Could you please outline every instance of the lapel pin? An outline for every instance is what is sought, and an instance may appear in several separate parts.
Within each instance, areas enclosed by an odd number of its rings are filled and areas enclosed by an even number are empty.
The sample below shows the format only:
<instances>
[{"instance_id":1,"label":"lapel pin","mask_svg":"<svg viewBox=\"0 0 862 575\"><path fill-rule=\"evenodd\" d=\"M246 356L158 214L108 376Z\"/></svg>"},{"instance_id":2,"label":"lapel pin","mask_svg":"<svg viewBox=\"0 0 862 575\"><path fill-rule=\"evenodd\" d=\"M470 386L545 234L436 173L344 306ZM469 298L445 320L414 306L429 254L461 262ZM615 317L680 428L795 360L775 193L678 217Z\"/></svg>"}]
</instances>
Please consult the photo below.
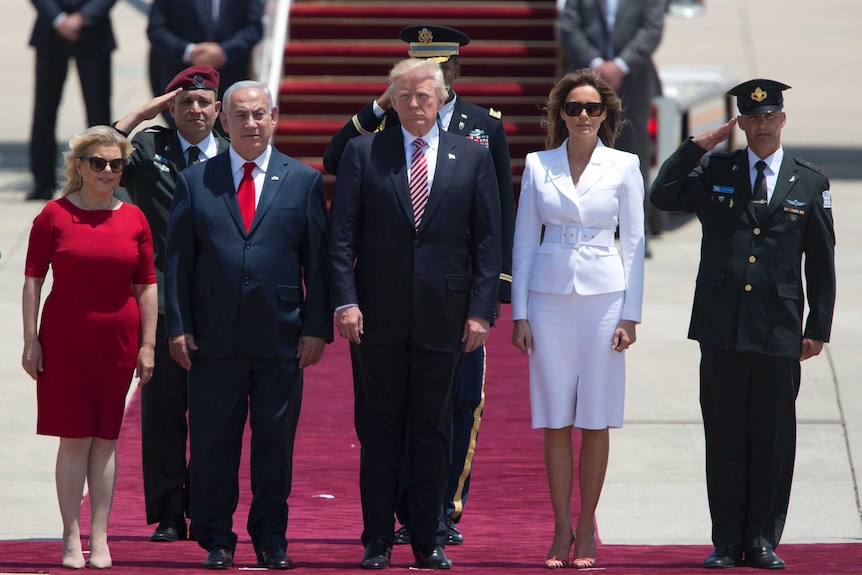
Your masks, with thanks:
<instances>
[{"instance_id":1,"label":"lapel pin","mask_svg":"<svg viewBox=\"0 0 862 575\"><path fill-rule=\"evenodd\" d=\"M736 171L738 171L738 166L734 164L731 169L731 170L735 172Z\"/></svg>"},{"instance_id":2,"label":"lapel pin","mask_svg":"<svg viewBox=\"0 0 862 575\"><path fill-rule=\"evenodd\" d=\"M279 177L275 175L273 175L272 177L271 175L271 180L274 181L278 181L279 179Z\"/></svg>"},{"instance_id":3,"label":"lapel pin","mask_svg":"<svg viewBox=\"0 0 862 575\"><path fill-rule=\"evenodd\" d=\"M448 155L448 159L453 160L457 159L456 158L456 156L454 154L450 153Z\"/></svg>"},{"instance_id":4,"label":"lapel pin","mask_svg":"<svg viewBox=\"0 0 862 575\"><path fill-rule=\"evenodd\" d=\"M464 129L465 125L466 124L462 121L463 122L459 122L459 129Z\"/></svg>"},{"instance_id":5,"label":"lapel pin","mask_svg":"<svg viewBox=\"0 0 862 575\"><path fill-rule=\"evenodd\" d=\"M795 174L790 177L789 182L795 182L797 178L797 176Z\"/></svg>"}]
</instances>

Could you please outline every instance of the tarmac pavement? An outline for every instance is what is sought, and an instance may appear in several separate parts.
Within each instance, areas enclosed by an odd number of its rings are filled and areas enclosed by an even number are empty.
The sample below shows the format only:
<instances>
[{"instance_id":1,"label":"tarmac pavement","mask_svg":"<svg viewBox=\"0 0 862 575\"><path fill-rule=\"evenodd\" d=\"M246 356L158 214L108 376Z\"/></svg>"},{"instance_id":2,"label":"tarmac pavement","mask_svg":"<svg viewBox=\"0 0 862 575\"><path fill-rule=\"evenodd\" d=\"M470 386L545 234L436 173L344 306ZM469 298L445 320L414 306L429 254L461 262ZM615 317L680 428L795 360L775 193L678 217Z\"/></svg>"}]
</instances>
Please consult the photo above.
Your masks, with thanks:
<instances>
[{"instance_id":1,"label":"tarmac pavement","mask_svg":"<svg viewBox=\"0 0 862 575\"><path fill-rule=\"evenodd\" d=\"M685 339L699 255L700 230L696 220L673 217L674 227L651 241L653 256L647 263L643 325L639 326L637 344L629 351L625 428L612 432L611 458L598 518L602 541L612 544L709 544L710 526L705 489L703 434L698 401L698 345ZM668 17L663 43L655 57L659 65L723 66L736 78L768 77L794 86L785 94L788 123L783 134L785 147L816 149L826 157L862 158L858 116L843 112L862 94L862 79L858 74L862 44L857 28L862 6L857 0L821 0L814 11L806 0L706 0L706 15L690 20ZM61 528L53 477L57 439L35 435L35 385L21 369L21 289L30 223L44 204L22 200L30 184L26 153L32 107L33 53L26 45L35 14L14 0L0 0L5 18L0 21L0 50L4 55L4 89L0 94L0 331L0 531L0 539L60 538ZM831 341L820 356L804 363L798 410L798 445L795 477L784 543L862 542L862 509L859 498L862 467L862 359L857 354L858 326L862 325L862 253L862 179L832 179L837 248L838 297ZM112 12L120 49L114 54L114 117L118 117L150 97L146 68L145 17L121 0ZM72 69L67 84L57 132L61 142L86 127L77 79Z\"/></svg>"}]
</instances>

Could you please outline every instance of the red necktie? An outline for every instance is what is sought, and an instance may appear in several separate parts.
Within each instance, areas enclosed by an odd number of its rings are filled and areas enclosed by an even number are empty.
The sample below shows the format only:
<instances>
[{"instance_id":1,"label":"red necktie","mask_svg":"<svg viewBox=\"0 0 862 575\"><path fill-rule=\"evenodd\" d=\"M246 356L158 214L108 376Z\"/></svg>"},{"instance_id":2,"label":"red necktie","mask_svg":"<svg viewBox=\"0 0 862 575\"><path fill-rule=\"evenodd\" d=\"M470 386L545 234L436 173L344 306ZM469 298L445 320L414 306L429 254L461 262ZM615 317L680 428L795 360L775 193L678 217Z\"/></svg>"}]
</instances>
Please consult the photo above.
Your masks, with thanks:
<instances>
[{"instance_id":1,"label":"red necktie","mask_svg":"<svg viewBox=\"0 0 862 575\"><path fill-rule=\"evenodd\" d=\"M254 162L246 162L243 167L244 169L244 174L240 182L237 193L237 197L243 221L247 231L249 231L255 212L255 194L256 194L254 181L252 173L256 165Z\"/></svg>"},{"instance_id":2,"label":"red necktie","mask_svg":"<svg viewBox=\"0 0 862 575\"><path fill-rule=\"evenodd\" d=\"M427 204L430 193L428 179L428 175L427 164L423 150L425 143L420 137L411 142L414 147L411 159L410 174L410 193L414 216L415 227L418 229Z\"/></svg>"}]
</instances>

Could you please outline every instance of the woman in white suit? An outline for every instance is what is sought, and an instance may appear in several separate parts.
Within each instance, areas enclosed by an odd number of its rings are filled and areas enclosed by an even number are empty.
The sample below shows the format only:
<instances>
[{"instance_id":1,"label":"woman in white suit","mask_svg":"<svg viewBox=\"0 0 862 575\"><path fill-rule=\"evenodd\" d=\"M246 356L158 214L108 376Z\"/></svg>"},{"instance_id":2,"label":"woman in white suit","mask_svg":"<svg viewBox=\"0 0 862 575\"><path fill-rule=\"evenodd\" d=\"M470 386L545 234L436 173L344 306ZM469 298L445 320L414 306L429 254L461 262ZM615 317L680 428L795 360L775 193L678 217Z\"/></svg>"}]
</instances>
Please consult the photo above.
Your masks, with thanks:
<instances>
[{"instance_id":1,"label":"woman in white suit","mask_svg":"<svg viewBox=\"0 0 862 575\"><path fill-rule=\"evenodd\" d=\"M612 149L621 124L621 102L615 93L594 70L584 69L567 74L550 92L547 108L548 133L545 151L527 154L515 227L512 296L513 344L529 355L532 428L544 428L544 455L555 522L554 536L545 564L549 569L568 566L571 546L575 546L573 563L578 569L596 566L595 513L604 481L609 451L609 427L622 427L625 378L624 350L636 341L635 325L640 322L643 290L644 246L643 180L636 155ZM571 501L573 485L573 426L581 429L579 480L581 507L576 530L572 528ZM615 229L619 229L619 248L615 243Z\"/></svg>"}]
</instances>

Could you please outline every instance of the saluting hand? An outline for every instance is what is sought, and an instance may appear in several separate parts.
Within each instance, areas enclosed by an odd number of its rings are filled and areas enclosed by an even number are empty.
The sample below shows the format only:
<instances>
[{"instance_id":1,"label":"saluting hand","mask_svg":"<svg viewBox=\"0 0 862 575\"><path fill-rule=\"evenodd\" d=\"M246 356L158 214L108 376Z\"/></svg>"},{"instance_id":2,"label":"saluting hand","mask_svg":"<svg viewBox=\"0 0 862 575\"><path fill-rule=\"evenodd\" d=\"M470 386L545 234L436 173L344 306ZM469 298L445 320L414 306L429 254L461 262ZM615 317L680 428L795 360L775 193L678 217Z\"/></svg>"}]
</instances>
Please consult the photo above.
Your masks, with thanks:
<instances>
[{"instance_id":1,"label":"saluting hand","mask_svg":"<svg viewBox=\"0 0 862 575\"><path fill-rule=\"evenodd\" d=\"M739 117L734 117L720 127L709 130L693 138L693 142L707 151L711 151L716 146L728 138L735 125L736 125Z\"/></svg>"}]
</instances>

